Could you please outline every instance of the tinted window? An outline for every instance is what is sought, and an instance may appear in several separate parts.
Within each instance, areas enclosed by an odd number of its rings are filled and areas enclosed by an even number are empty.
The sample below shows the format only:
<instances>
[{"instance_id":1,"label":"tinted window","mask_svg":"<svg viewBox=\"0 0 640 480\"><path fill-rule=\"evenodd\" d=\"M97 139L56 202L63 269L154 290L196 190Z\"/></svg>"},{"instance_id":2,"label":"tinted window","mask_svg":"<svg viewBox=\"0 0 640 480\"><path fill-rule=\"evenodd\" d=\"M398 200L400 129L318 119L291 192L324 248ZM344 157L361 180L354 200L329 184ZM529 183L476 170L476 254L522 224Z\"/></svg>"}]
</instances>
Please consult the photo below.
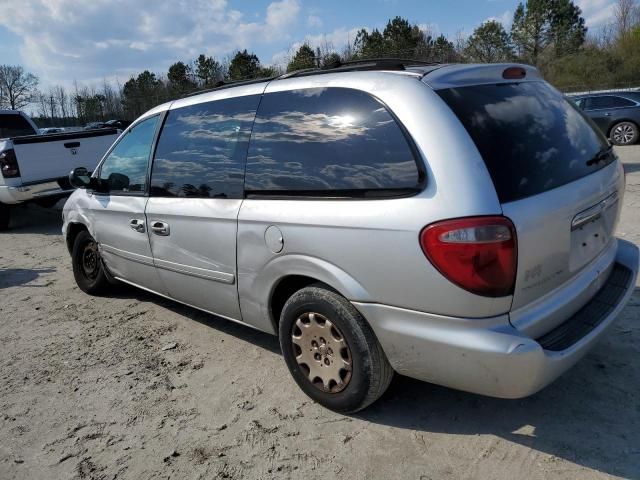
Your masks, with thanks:
<instances>
[{"instance_id":1,"label":"tinted window","mask_svg":"<svg viewBox=\"0 0 640 480\"><path fill-rule=\"evenodd\" d=\"M146 177L149 157L156 127L158 115L144 120L136 125L124 135L110 153L102 165L99 177L102 191L116 193L144 192L146 187Z\"/></svg>"},{"instance_id":2,"label":"tinted window","mask_svg":"<svg viewBox=\"0 0 640 480\"><path fill-rule=\"evenodd\" d=\"M564 99L561 94L544 82L525 82L518 84L514 83L475 86L442 90L438 92L464 125L478 148L487 166L500 200L506 202L537 194L581 178L605 166L608 162L589 162L598 152L607 147L606 140L573 104Z\"/></svg>"},{"instance_id":3,"label":"tinted window","mask_svg":"<svg viewBox=\"0 0 640 480\"><path fill-rule=\"evenodd\" d=\"M27 120L20 115L14 114L0 114L0 138L5 138L37 134Z\"/></svg>"},{"instance_id":4,"label":"tinted window","mask_svg":"<svg viewBox=\"0 0 640 480\"><path fill-rule=\"evenodd\" d=\"M341 88L317 88L268 94L263 97L254 126L249 149L245 187L247 191L303 192L358 192L363 194L368 191L396 189L416 190L420 184L420 177L414 156L402 130L383 104L364 92Z\"/></svg>"},{"instance_id":5,"label":"tinted window","mask_svg":"<svg viewBox=\"0 0 640 480\"><path fill-rule=\"evenodd\" d=\"M623 107L634 106L635 103L627 99L621 97L613 96L598 96L589 98L589 109L595 109L618 108Z\"/></svg>"},{"instance_id":6,"label":"tinted window","mask_svg":"<svg viewBox=\"0 0 640 480\"><path fill-rule=\"evenodd\" d=\"M156 149L151 178L151 194L155 196L175 196L209 198L240 198L243 194L244 164L250 131L260 96L254 95L198 104L169 111Z\"/></svg>"}]
</instances>

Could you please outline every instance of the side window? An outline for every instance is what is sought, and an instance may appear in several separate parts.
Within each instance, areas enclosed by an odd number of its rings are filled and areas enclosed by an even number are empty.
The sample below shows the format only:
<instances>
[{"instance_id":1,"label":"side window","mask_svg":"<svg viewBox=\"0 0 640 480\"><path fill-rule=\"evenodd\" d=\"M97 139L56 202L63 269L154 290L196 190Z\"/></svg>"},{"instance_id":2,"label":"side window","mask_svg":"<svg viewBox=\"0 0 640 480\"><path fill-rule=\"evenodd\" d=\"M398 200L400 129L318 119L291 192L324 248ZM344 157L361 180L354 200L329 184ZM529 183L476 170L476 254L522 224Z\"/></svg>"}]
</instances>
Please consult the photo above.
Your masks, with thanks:
<instances>
[{"instance_id":1,"label":"side window","mask_svg":"<svg viewBox=\"0 0 640 480\"><path fill-rule=\"evenodd\" d=\"M151 196L214 198L241 198L243 194L243 180L246 154L250 132L260 98L258 94L197 104L169 111L156 148L151 177Z\"/></svg>"},{"instance_id":2,"label":"side window","mask_svg":"<svg viewBox=\"0 0 640 480\"><path fill-rule=\"evenodd\" d=\"M616 108L633 106L636 104L627 99L621 97L613 96L601 96L597 97L591 97L591 109L597 109Z\"/></svg>"},{"instance_id":3,"label":"side window","mask_svg":"<svg viewBox=\"0 0 640 480\"><path fill-rule=\"evenodd\" d=\"M613 108L614 107L620 108L621 107L628 107L635 106L635 103L631 101L628 99L621 97L614 96L610 97Z\"/></svg>"},{"instance_id":4,"label":"side window","mask_svg":"<svg viewBox=\"0 0 640 480\"><path fill-rule=\"evenodd\" d=\"M123 136L102 164L99 175L101 190L113 194L127 194L144 192L146 187L147 169L155 131L159 116L154 116L140 122Z\"/></svg>"},{"instance_id":5,"label":"side window","mask_svg":"<svg viewBox=\"0 0 640 480\"><path fill-rule=\"evenodd\" d=\"M383 195L383 191L396 190L413 191L420 188L422 177L412 150L401 128L382 103L366 93L348 88L314 88L265 94L262 99L251 137L246 170L245 191L260 193L277 192L292 194L343 192L348 195Z\"/></svg>"}]
</instances>

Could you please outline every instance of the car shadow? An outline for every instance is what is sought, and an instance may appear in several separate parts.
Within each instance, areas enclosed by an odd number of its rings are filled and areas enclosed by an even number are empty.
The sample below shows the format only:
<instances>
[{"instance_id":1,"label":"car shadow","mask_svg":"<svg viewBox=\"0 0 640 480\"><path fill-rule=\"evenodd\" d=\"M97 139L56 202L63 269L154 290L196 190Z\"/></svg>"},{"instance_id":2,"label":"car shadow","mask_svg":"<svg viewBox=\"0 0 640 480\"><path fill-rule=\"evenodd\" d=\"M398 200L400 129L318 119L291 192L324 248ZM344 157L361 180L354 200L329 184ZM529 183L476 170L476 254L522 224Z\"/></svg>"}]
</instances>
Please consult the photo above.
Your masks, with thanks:
<instances>
[{"instance_id":1,"label":"car shadow","mask_svg":"<svg viewBox=\"0 0 640 480\"><path fill-rule=\"evenodd\" d=\"M25 269L19 268L0 268L0 289L2 289L19 286L38 287L44 287L48 286L47 284L39 285L28 285L32 282L37 279L40 275L54 272L57 271L53 268Z\"/></svg>"},{"instance_id":2,"label":"car shadow","mask_svg":"<svg viewBox=\"0 0 640 480\"><path fill-rule=\"evenodd\" d=\"M634 173L640 171L640 163L623 163L623 167L626 174Z\"/></svg>"},{"instance_id":3,"label":"car shadow","mask_svg":"<svg viewBox=\"0 0 640 480\"><path fill-rule=\"evenodd\" d=\"M611 475L640 480L640 404L638 393L640 362L636 346L640 341L640 329L633 320L637 318L640 305L640 288L636 288L634 294L625 311L600 343L576 365L553 383L533 396L517 400L496 399L449 389L397 375L385 395L373 405L355 416L370 422L417 431L458 435L493 435L538 451Z\"/></svg>"},{"instance_id":4,"label":"car shadow","mask_svg":"<svg viewBox=\"0 0 640 480\"><path fill-rule=\"evenodd\" d=\"M632 479L640 479L640 407L637 401L638 383L632 373L640 370L640 357L616 350L640 343L640 329L625 325L621 335L625 336L628 345L622 348L618 342L605 339L572 369L541 392L525 399L507 400L485 397L434 385L398 375L382 398L365 410L351 416L373 423L420 432L475 436L480 434L492 435L600 472ZM192 320L277 354L281 353L277 337L253 329L126 285L118 285L109 296L155 303ZM637 308L640 304L640 287L636 289L628 308ZM622 364L620 358L631 359L630 363ZM615 326L607 336L612 337L616 333Z\"/></svg>"},{"instance_id":5,"label":"car shadow","mask_svg":"<svg viewBox=\"0 0 640 480\"><path fill-rule=\"evenodd\" d=\"M2 233L13 234L32 234L61 235L62 221L62 211L58 208L46 208L33 204L17 205L11 207L11 217L8 230Z\"/></svg>"},{"instance_id":6,"label":"car shadow","mask_svg":"<svg viewBox=\"0 0 640 480\"><path fill-rule=\"evenodd\" d=\"M278 338L275 336L203 311L181 304L177 302L125 284L114 285L108 296L112 298L134 299L141 302L150 302L168 309L177 314L186 317L199 323L257 346L276 354L281 354Z\"/></svg>"}]
</instances>

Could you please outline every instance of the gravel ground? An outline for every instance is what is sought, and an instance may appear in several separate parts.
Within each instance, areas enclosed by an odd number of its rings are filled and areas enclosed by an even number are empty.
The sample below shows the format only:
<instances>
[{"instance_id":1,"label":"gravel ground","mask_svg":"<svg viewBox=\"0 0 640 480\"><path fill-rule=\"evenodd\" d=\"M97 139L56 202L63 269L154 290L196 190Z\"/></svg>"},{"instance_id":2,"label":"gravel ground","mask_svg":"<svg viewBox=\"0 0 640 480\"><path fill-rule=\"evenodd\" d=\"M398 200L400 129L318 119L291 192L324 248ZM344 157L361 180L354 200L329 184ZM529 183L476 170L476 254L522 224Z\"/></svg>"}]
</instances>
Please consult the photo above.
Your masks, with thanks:
<instances>
[{"instance_id":1,"label":"gravel ground","mask_svg":"<svg viewBox=\"0 0 640 480\"><path fill-rule=\"evenodd\" d=\"M640 329L638 325L640 295L637 291L620 319L603 341L570 372L541 392L525 400L507 401L467 394L397 376L385 396L365 412L351 416L337 415L309 401L293 382L280 355L277 339L128 287L119 288L108 298L88 297L74 285L68 254L60 233L60 212L29 207L18 209L13 229L0 235L0 479L227 478L411 478L415 479L478 478L514 479L640 477ZM618 235L640 244L640 146L620 150L628 173L624 210Z\"/></svg>"}]
</instances>

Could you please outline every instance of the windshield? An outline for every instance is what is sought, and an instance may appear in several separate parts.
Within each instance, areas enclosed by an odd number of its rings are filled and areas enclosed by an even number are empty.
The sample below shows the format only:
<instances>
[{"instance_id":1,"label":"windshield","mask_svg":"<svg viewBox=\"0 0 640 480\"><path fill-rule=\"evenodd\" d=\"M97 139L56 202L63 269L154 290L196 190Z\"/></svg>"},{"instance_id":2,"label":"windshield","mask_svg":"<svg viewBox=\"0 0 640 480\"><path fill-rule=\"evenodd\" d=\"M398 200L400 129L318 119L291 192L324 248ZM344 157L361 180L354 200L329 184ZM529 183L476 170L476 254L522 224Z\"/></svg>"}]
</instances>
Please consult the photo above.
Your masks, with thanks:
<instances>
[{"instance_id":1,"label":"windshield","mask_svg":"<svg viewBox=\"0 0 640 480\"><path fill-rule=\"evenodd\" d=\"M573 103L568 101L557 91L545 82L524 82L520 83L493 84L445 89L437 92L454 112L465 127L481 153L493 181L500 201L504 203L541 193L576 180L602 168L613 160L613 155L593 161L608 145L606 139Z\"/></svg>"},{"instance_id":2,"label":"windshield","mask_svg":"<svg viewBox=\"0 0 640 480\"><path fill-rule=\"evenodd\" d=\"M27 120L18 114L0 114L0 138L8 138L29 135L33 135L36 133Z\"/></svg>"}]
</instances>

